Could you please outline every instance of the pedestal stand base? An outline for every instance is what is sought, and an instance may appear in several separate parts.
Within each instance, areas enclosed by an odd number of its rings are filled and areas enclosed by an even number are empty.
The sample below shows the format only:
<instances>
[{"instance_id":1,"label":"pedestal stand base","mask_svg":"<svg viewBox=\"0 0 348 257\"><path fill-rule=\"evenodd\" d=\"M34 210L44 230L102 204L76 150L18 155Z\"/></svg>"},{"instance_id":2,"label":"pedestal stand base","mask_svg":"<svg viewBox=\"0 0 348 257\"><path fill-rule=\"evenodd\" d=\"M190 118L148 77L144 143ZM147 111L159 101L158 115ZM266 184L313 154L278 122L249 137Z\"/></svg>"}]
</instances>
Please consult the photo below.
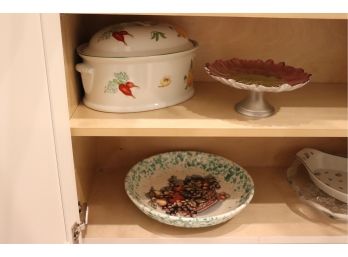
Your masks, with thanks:
<instances>
[{"instance_id":1,"label":"pedestal stand base","mask_svg":"<svg viewBox=\"0 0 348 257\"><path fill-rule=\"evenodd\" d=\"M250 92L249 96L240 102L236 104L235 108L237 112L238 112L244 115L254 117L259 117L259 118L271 116L275 111L274 107L269 104L264 98L262 92L250 91Z\"/></svg>"}]
</instances>

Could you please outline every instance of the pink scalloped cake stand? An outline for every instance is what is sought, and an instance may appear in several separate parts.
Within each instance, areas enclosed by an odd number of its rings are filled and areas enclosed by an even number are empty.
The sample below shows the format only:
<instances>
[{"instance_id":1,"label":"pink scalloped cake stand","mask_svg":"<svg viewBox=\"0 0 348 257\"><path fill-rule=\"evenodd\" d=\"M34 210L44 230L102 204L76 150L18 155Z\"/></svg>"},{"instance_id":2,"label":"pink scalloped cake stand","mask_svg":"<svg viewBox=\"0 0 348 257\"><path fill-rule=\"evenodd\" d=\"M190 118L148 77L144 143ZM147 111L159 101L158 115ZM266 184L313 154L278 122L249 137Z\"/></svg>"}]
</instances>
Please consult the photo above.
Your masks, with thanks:
<instances>
[{"instance_id":1,"label":"pink scalloped cake stand","mask_svg":"<svg viewBox=\"0 0 348 257\"><path fill-rule=\"evenodd\" d=\"M264 96L264 92L271 92L275 93L295 90L307 84L311 75L307 73L302 69L286 65L284 62L276 63L271 59L266 61L258 60L246 60L234 58L229 60L217 60L211 63L206 63L205 68L206 72L214 79L222 83L238 89L242 89L250 91L249 95L235 106L236 111L244 115L255 117L265 117L270 116L275 113L275 108L267 102Z\"/></svg>"}]
</instances>

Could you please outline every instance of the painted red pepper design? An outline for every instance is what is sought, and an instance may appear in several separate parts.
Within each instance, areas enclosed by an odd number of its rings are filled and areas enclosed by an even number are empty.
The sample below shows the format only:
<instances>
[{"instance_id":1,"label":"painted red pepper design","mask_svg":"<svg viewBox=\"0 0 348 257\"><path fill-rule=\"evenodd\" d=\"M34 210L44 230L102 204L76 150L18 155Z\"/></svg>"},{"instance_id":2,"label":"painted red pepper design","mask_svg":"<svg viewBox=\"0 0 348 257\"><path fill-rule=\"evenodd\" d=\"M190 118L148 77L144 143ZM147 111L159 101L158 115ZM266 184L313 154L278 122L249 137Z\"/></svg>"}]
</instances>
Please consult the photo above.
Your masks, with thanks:
<instances>
[{"instance_id":1,"label":"painted red pepper design","mask_svg":"<svg viewBox=\"0 0 348 257\"><path fill-rule=\"evenodd\" d=\"M131 88L137 87L139 86L137 86L133 83L128 81L124 84L120 84L119 86L119 90L124 94L128 96L132 96L134 99L135 97L133 94L131 90Z\"/></svg>"},{"instance_id":2,"label":"painted red pepper design","mask_svg":"<svg viewBox=\"0 0 348 257\"><path fill-rule=\"evenodd\" d=\"M129 88L139 87L136 85L132 82L128 81L127 83L126 81L126 86Z\"/></svg>"},{"instance_id":3,"label":"painted red pepper design","mask_svg":"<svg viewBox=\"0 0 348 257\"><path fill-rule=\"evenodd\" d=\"M136 98L133 94L132 89L137 88L141 88L132 82L131 82L129 77L126 72L117 72L119 73L114 73L114 79L110 80L106 86L105 85L104 93L110 93L115 94L118 90L122 93L127 96L132 96L130 97Z\"/></svg>"},{"instance_id":4,"label":"painted red pepper design","mask_svg":"<svg viewBox=\"0 0 348 257\"><path fill-rule=\"evenodd\" d=\"M116 31L112 33L112 36L118 41L122 42L126 45L128 44L125 41L125 35L133 37L134 36L128 33L129 32L122 30L124 31Z\"/></svg>"}]
</instances>

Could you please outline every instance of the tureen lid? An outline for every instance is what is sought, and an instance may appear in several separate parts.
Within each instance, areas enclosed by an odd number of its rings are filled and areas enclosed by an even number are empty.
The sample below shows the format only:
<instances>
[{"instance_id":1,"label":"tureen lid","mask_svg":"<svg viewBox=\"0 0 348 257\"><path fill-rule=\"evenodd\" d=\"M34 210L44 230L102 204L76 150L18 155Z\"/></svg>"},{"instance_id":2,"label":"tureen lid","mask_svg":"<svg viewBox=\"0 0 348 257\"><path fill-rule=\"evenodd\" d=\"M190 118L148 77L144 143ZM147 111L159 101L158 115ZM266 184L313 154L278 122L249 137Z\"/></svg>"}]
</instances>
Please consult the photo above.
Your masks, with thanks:
<instances>
[{"instance_id":1,"label":"tureen lid","mask_svg":"<svg viewBox=\"0 0 348 257\"><path fill-rule=\"evenodd\" d=\"M153 22L128 22L111 25L97 32L90 40L88 44L81 45L78 49L78 53L82 55L100 57L131 57L150 56L167 54L190 50L196 47L196 43L188 38L187 34L180 28L173 25Z\"/></svg>"}]
</instances>

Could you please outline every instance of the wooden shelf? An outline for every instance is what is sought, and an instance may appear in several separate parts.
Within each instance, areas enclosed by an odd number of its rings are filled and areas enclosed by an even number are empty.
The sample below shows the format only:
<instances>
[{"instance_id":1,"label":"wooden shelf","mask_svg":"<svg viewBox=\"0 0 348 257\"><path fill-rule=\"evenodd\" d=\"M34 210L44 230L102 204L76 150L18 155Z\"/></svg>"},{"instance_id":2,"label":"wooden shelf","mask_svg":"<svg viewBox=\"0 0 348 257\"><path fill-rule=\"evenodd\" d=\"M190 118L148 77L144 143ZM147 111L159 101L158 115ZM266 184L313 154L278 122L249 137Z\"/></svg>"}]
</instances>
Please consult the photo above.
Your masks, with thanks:
<instances>
[{"instance_id":1,"label":"wooden shelf","mask_svg":"<svg viewBox=\"0 0 348 257\"><path fill-rule=\"evenodd\" d=\"M287 182L285 176L285 169L251 168L247 170L253 178L255 185L255 194L251 204L244 209L240 214L224 224L208 228L190 229L178 228L159 223L143 214L129 199L124 190L124 177L130 166L123 165L123 168L96 172L88 201L89 207L89 224L83 240L87 243L168 243L180 242L191 243L233 243L237 242L260 243L292 242L303 243L348 243L348 227L346 222L334 220L322 213L315 210L301 202Z\"/></svg>"},{"instance_id":2,"label":"wooden shelf","mask_svg":"<svg viewBox=\"0 0 348 257\"><path fill-rule=\"evenodd\" d=\"M159 15L175 16L202 16L225 17L237 17L258 18L277 18L300 19L347 19L347 14L345 13L163 13ZM146 15L157 15L159 14L143 14Z\"/></svg>"},{"instance_id":3,"label":"wooden shelf","mask_svg":"<svg viewBox=\"0 0 348 257\"><path fill-rule=\"evenodd\" d=\"M272 105L276 107L277 113L271 117L260 119L252 119L234 112L234 104L243 99L247 92L242 90L237 90L221 84L212 82L197 82L195 86L196 90L195 96L182 104L162 109L145 112L120 114L99 112L88 108L81 103L71 117L70 124L72 136L149 136L204 137L322 137L347 137L347 104L346 100L347 90L345 85L339 84L310 84L300 89L290 92L275 94L266 94L267 98Z\"/></svg>"}]
</instances>

